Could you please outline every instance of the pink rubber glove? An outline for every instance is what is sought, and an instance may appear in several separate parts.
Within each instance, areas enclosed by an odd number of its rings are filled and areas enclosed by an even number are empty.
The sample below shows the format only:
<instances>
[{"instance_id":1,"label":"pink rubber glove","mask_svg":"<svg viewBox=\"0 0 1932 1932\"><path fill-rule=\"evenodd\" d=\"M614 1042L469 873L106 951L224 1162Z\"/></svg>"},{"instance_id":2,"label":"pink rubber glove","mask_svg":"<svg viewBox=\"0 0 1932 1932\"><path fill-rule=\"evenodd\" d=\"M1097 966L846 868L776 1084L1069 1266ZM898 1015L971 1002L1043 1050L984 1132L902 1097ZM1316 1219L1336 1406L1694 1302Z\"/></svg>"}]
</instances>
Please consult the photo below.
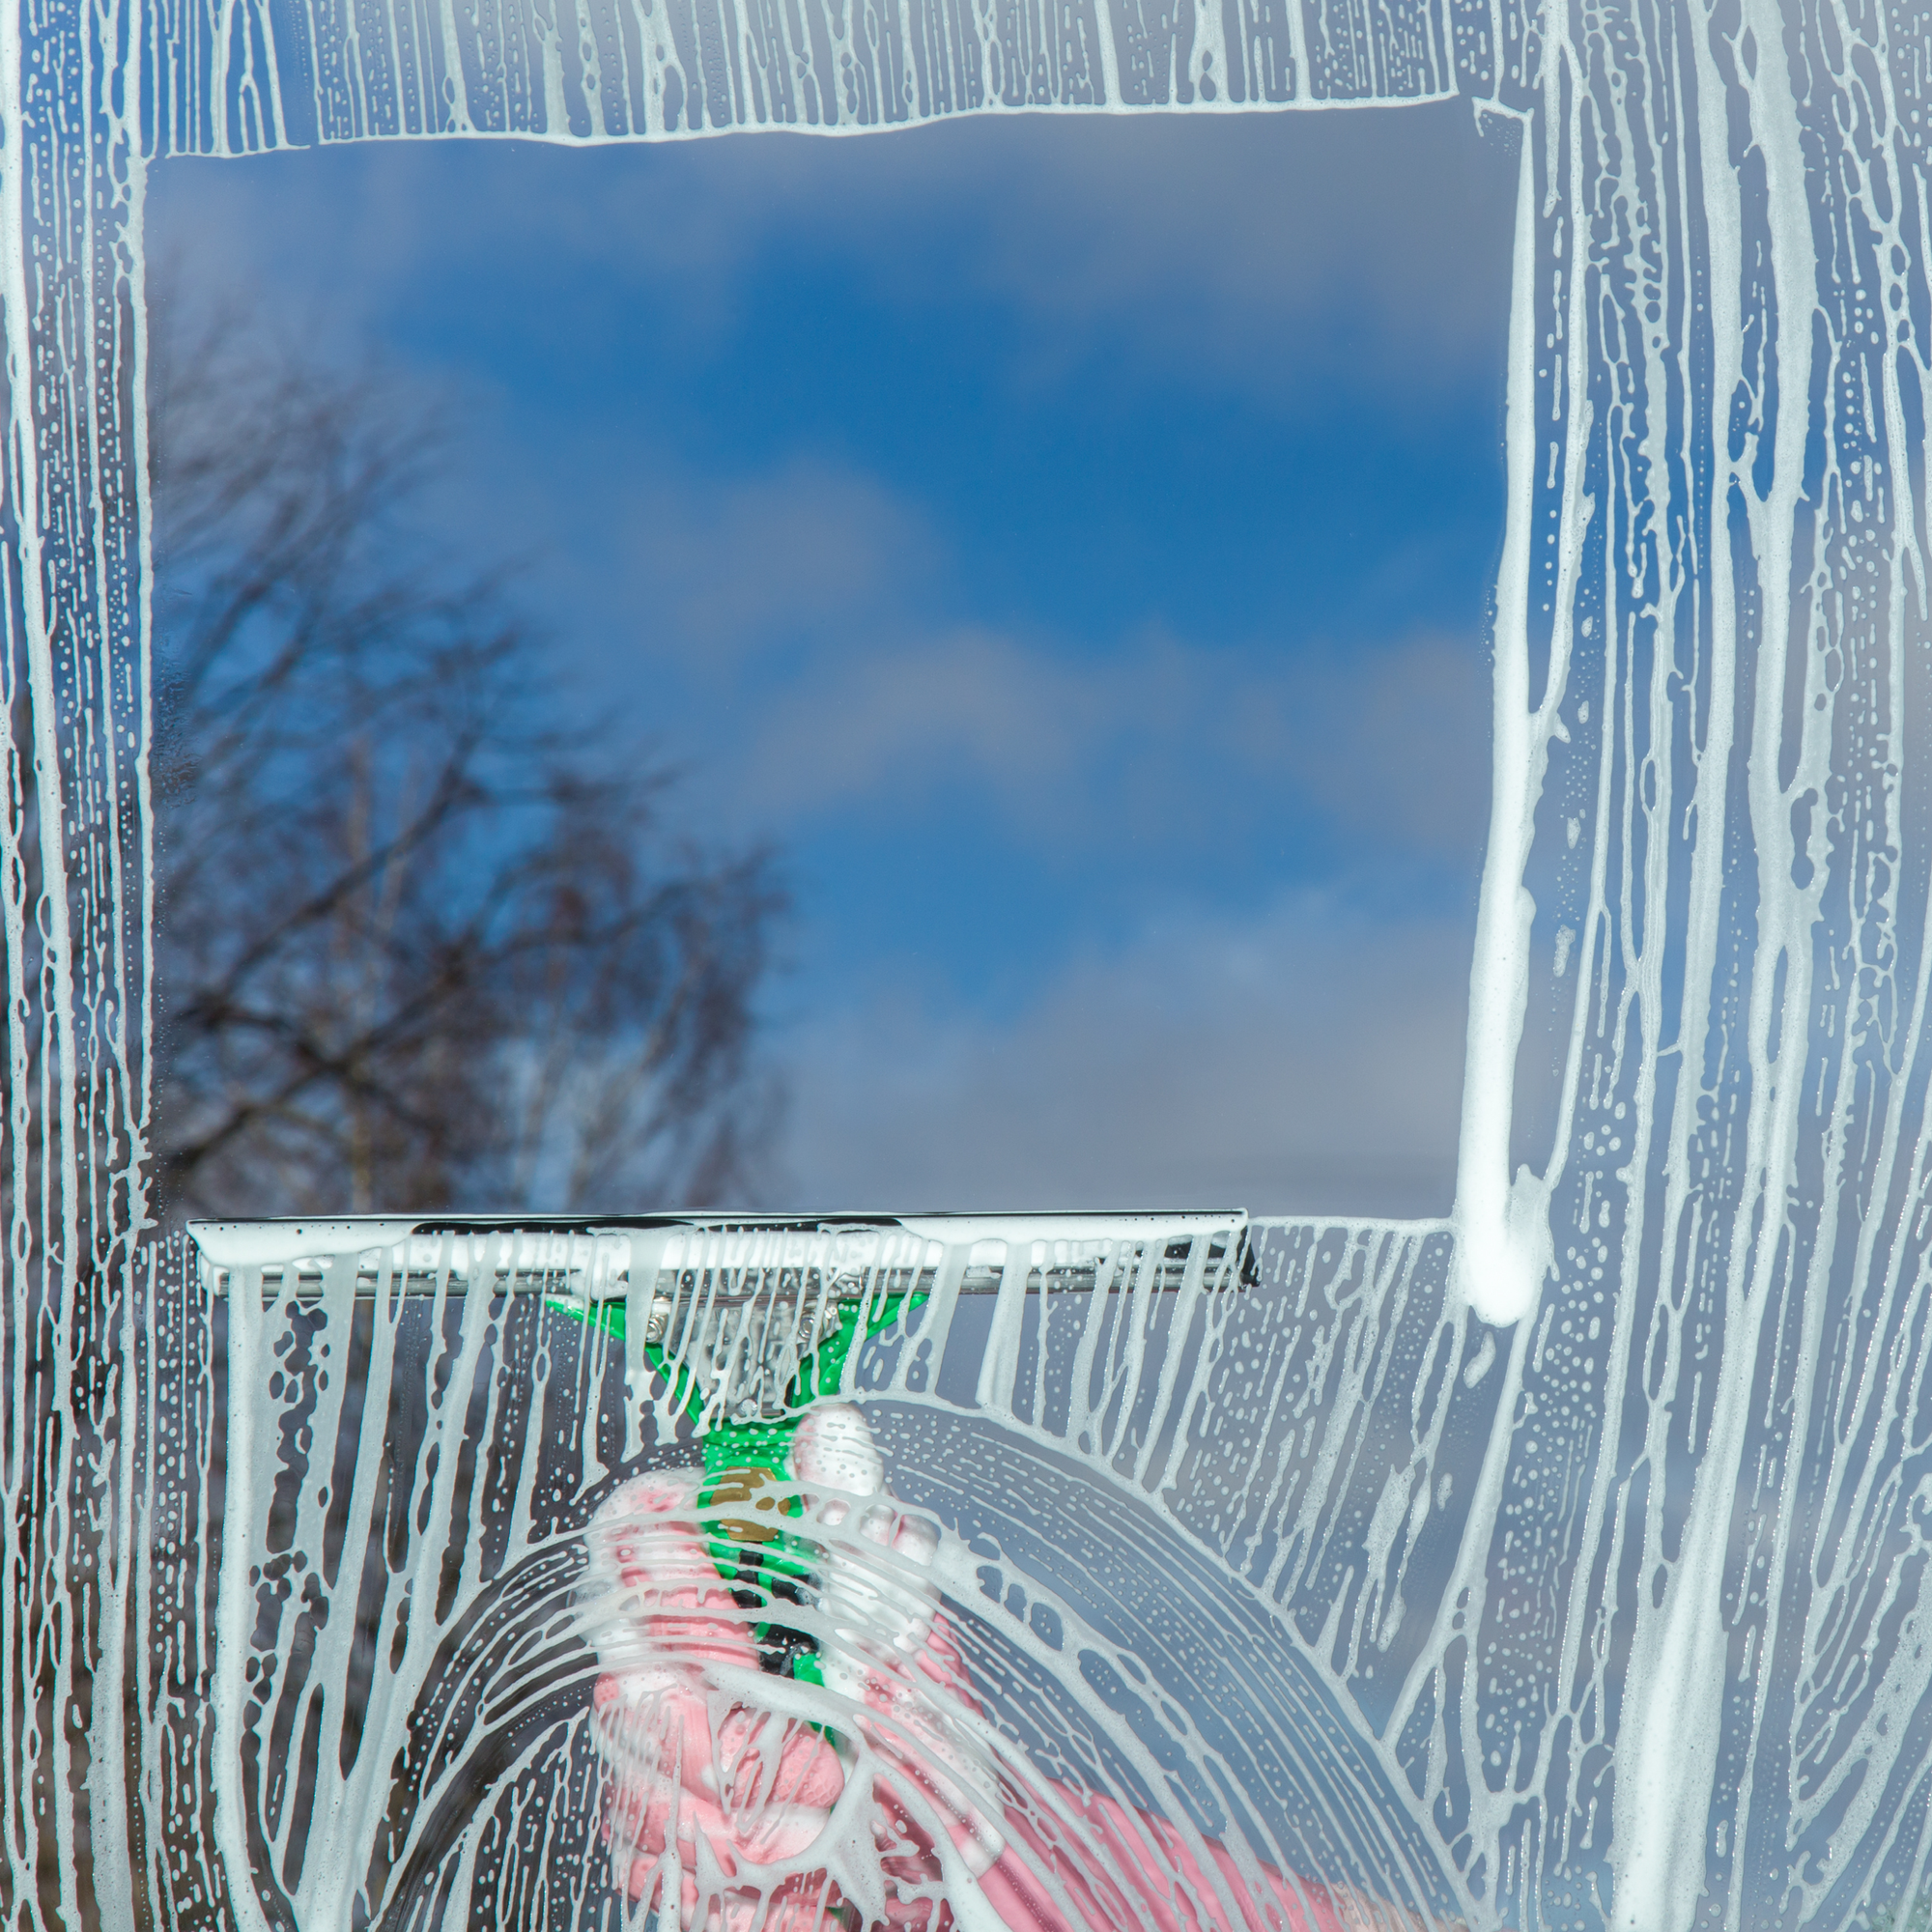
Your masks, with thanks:
<instances>
[{"instance_id":1,"label":"pink rubber glove","mask_svg":"<svg viewBox=\"0 0 1932 1932\"><path fill-rule=\"evenodd\" d=\"M598 1679L593 1695L596 1745L610 1771L605 1834L634 1900L657 1884L662 1861L674 1843L680 1872L680 1925L697 1924L700 1840L705 1861L728 1887L706 1918L723 1927L754 1923L763 1885L758 1869L796 1857L814 1842L844 1787L845 1772L834 1747L810 1724L719 1695L716 1666L756 1672L758 1658L748 1620L721 1579L694 1520L698 1481L681 1472L649 1475L628 1484L606 1504L592 1526L590 1581L628 1599L598 1634L600 1654L611 1667ZM794 1880L777 1888L769 1925L801 1931L824 1923L823 1888Z\"/></svg>"},{"instance_id":2,"label":"pink rubber glove","mask_svg":"<svg viewBox=\"0 0 1932 1932\"><path fill-rule=\"evenodd\" d=\"M675 1850L682 1926L699 1924L701 1881L710 1874L706 1927L755 1922L762 1894L772 1898L769 1925L790 1929L842 1924L849 1914L826 1872L782 1875L771 1868L798 1861L822 1833L846 1785L847 1764L816 1727L747 1700L758 1661L751 1625L768 1612L741 1609L711 1560L712 1530L698 1524L696 1474L666 1471L628 1483L607 1502L592 1524L586 1591L605 1669L593 1690L594 1737L609 1773L604 1834L633 1900L662 1889ZM833 1495L797 1527L823 1532L828 1583L818 1606L838 1635L821 1661L832 1688L844 1698L842 1727L866 1742L873 1787L867 1819L885 1900L883 1922L896 1932L944 1932L952 1916L937 1896L942 1862L905 1802L913 1792L940 1817L973 1871L983 1870L1004 1847L984 1822L989 1782L949 1732L937 1699L965 1677L949 1633L935 1628L938 1595L919 1575L937 1546L931 1527L874 1502L854 1524L847 1495ZM879 1485L839 1461L864 1422L816 1411L803 1431L802 1471L831 1485L854 1484L861 1501Z\"/></svg>"},{"instance_id":3,"label":"pink rubber glove","mask_svg":"<svg viewBox=\"0 0 1932 1932\"><path fill-rule=\"evenodd\" d=\"M1208 1846L1238 1915L1232 1918L1185 1839L1163 1820L1070 1786L1025 1788L984 1755L946 1712L980 1713L936 1591L916 1581L935 1550L930 1527L891 1508L864 1453L870 1439L829 1410L793 1459L802 1478L837 1492L807 1506L829 1546L820 1611L837 1636L819 1655L828 1685L849 1700L847 1728L864 1738L872 1774L868 1819L890 1932L950 1932L955 1917L941 1895L944 1862L925 1819L938 1818L988 1906L1010 1932L1109 1932L1131 1925L1179 1932L1424 1932L1415 1917L1349 1888L1292 1882L1264 1865L1268 1893L1260 1899L1222 1845ZM834 1932L858 1918L825 1871L773 1872L810 1852L846 1788L847 1762L814 1726L724 1692L718 1679L727 1673L743 1690L758 1662L751 1623L720 1577L695 1516L698 1477L674 1471L637 1479L611 1498L592 1525L592 1581L624 1594L596 1635L607 1668L594 1690L596 1743L610 1772L605 1833L634 1901L662 1886L668 1849L676 1846L682 1928L699 1926L700 1871L711 1873L704 1932L733 1932L761 1922L779 1932Z\"/></svg>"}]
</instances>

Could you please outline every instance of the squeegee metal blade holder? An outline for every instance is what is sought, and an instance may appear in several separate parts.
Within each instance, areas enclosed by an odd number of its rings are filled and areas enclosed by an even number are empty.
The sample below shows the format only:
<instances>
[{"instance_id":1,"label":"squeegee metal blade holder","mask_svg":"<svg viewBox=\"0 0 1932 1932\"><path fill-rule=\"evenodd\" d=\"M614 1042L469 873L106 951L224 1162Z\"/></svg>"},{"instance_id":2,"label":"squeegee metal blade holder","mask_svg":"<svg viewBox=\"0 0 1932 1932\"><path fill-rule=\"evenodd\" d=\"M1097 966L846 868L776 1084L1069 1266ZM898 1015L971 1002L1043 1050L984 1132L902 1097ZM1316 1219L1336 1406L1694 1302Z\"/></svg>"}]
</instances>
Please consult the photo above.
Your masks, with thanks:
<instances>
[{"instance_id":1,"label":"squeegee metal blade holder","mask_svg":"<svg viewBox=\"0 0 1932 1932\"><path fill-rule=\"evenodd\" d=\"M1027 1294L1087 1293L1104 1292L1180 1293L1191 1276L1205 1293L1234 1291L1254 1285L1245 1211L1215 1213L1057 1213L785 1216L682 1214L640 1217L380 1216L188 1223L205 1291L225 1297L239 1274L256 1270L265 1307L284 1298L321 1299L330 1271L355 1266L355 1298L527 1293L588 1304L629 1298L635 1246L661 1253L647 1320L660 1335L679 1311L764 1301L802 1307L867 1301L879 1305L936 1291L946 1249L970 1243L957 1293L996 1295L1013 1260L1025 1260Z\"/></svg>"}]
</instances>

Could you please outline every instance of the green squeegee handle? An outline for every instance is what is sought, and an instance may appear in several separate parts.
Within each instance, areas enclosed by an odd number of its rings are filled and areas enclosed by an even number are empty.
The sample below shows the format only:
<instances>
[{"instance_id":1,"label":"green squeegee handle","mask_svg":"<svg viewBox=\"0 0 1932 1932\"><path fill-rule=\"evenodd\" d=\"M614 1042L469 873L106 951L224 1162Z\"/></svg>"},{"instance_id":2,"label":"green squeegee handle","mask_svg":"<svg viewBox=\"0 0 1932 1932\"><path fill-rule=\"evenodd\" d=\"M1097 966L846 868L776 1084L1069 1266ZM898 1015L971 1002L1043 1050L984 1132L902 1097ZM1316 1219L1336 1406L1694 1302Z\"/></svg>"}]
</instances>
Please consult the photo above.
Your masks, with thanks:
<instances>
[{"instance_id":1,"label":"green squeegee handle","mask_svg":"<svg viewBox=\"0 0 1932 1932\"><path fill-rule=\"evenodd\" d=\"M702 1435L706 1471L757 1465L783 1479L789 1476L790 1440L804 1409L815 1400L836 1395L843 1381L845 1366L858 1334L862 1302L845 1302L838 1307L835 1326L804 1359L785 1395L789 1413L782 1419L745 1422L716 1421ZM626 1303L621 1297L587 1303L569 1297L547 1297L549 1308L620 1339L626 1334ZM646 1342L643 1354L651 1369L670 1383L674 1403L696 1424L701 1419L704 1405L694 1375L669 1361L661 1344ZM910 1293L891 1297L866 1324L865 1340L876 1339L928 1297Z\"/></svg>"},{"instance_id":2,"label":"green squeegee handle","mask_svg":"<svg viewBox=\"0 0 1932 1932\"><path fill-rule=\"evenodd\" d=\"M697 1498L700 1511L748 1501L766 1479L790 1480L791 1444L800 1419L810 1402L838 1393L859 1328L862 1303L850 1302L839 1306L835 1326L804 1359L786 1393L790 1412L781 1420L717 1421L701 1435L705 1477ZM708 1551L721 1576L745 1606L774 1598L797 1599L798 1588L810 1578L809 1550L789 1535L739 1523L739 1532L708 1538ZM764 1668L814 1683L823 1683L812 1639L773 1620L754 1625L753 1634ZM702 1418L703 1404L693 1374L669 1362L661 1345L646 1342L644 1352L650 1367L670 1383L674 1401L696 1424ZM620 1339L625 1333L625 1302L618 1298L589 1304L567 1297L549 1297L548 1307ZM876 1338L928 1297L906 1293L887 1300L882 1311L866 1323L866 1340ZM800 1504L795 1497L784 1505L787 1514L796 1514Z\"/></svg>"}]
</instances>

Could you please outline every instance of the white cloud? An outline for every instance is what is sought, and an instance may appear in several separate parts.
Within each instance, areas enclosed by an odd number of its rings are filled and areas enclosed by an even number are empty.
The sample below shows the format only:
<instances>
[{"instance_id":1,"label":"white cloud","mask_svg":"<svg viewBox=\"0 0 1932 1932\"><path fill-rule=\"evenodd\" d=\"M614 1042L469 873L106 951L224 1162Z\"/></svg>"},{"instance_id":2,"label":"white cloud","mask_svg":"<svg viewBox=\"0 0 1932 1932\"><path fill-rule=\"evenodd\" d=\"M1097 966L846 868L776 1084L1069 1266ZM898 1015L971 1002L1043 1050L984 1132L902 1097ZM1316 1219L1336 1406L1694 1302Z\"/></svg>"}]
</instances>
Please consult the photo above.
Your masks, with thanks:
<instances>
[{"instance_id":1,"label":"white cloud","mask_svg":"<svg viewBox=\"0 0 1932 1932\"><path fill-rule=\"evenodd\" d=\"M1042 642L970 628L940 636L881 639L839 658L813 659L809 677L747 680L736 737L746 753L730 770L731 808L756 822L797 825L854 806L905 812L967 788L1024 843L1070 857L1125 836L1166 850L1213 842L1289 816L1332 824L1366 853L1397 851L1469 865L1477 855L1487 802L1486 665L1470 640L1425 636L1376 648L1288 654L1189 648L1160 634L1126 639L1112 653L1068 658Z\"/></svg>"},{"instance_id":2,"label":"white cloud","mask_svg":"<svg viewBox=\"0 0 1932 1932\"><path fill-rule=\"evenodd\" d=\"M1321 895L1288 897L1247 924L1174 914L1152 921L1120 953L1078 960L1010 1021L930 1008L906 989L879 988L791 1037L792 1109L781 1141L782 1204L808 1209L1244 1206L1255 1211L1444 1213L1452 1198L1469 936L1463 922L1373 920Z\"/></svg>"},{"instance_id":3,"label":"white cloud","mask_svg":"<svg viewBox=\"0 0 1932 1932\"><path fill-rule=\"evenodd\" d=\"M235 162L165 162L152 191L160 242L224 262L284 307L294 326L368 327L407 285L436 278L455 263L549 259L563 265L578 307L556 313L557 341L611 322L580 310L585 274L618 313L642 280L698 352L734 312L751 264L781 245L848 271L866 292L907 307L986 295L1035 320L1026 337L1033 380L1053 381L1104 331L1179 383L1206 381L1269 401L1324 400L1335 385L1406 399L1464 373L1501 370L1514 169L1496 143L1480 139L1466 103L1446 103L1384 114L984 118L858 141L782 133L651 148L559 150L525 143L405 144Z\"/></svg>"},{"instance_id":4,"label":"white cloud","mask_svg":"<svg viewBox=\"0 0 1932 1932\"><path fill-rule=\"evenodd\" d=\"M571 194L552 176L566 156L509 178L510 202L492 205L491 221L537 219L618 269L640 253L674 269L695 330L709 329L731 305L733 285L759 249L780 242L844 262L883 298L915 303L962 290L992 295L1047 325L1034 332L1037 375L1050 378L1100 327L1134 338L1178 380L1212 379L1279 401L1316 376L1408 394L1457 369L1500 369L1515 169L1496 140L1483 140L1465 102L1385 114L972 119L868 142L782 135L659 154L647 167L612 166ZM933 260L933 236L956 250Z\"/></svg>"},{"instance_id":5,"label":"white cloud","mask_svg":"<svg viewBox=\"0 0 1932 1932\"><path fill-rule=\"evenodd\" d=\"M1212 125L1123 117L1097 130L1057 117L1008 130L989 184L975 181L967 128L935 135L934 181L913 181L910 189L980 200L989 211L975 279L1042 320L1045 372L1098 328L1120 331L1180 381L1203 378L1280 403L1337 384L1402 397L1458 372L1501 368L1511 173L1501 154L1481 144L1464 106L1388 116L1232 117Z\"/></svg>"},{"instance_id":6,"label":"white cloud","mask_svg":"<svg viewBox=\"0 0 1932 1932\"><path fill-rule=\"evenodd\" d=\"M1287 755L1301 793L1368 842L1458 859L1478 857L1489 806L1491 763L1490 669L1487 656L1470 639L1422 635L1386 646L1319 654L1284 667L1279 679L1293 690L1299 723Z\"/></svg>"},{"instance_id":7,"label":"white cloud","mask_svg":"<svg viewBox=\"0 0 1932 1932\"><path fill-rule=\"evenodd\" d=\"M1312 817L1375 850L1467 864L1478 852L1489 794L1488 665L1475 639L1426 632L1337 648L1269 638L1211 646L1147 626L1103 644L950 620L964 566L917 505L864 472L798 460L724 481L684 473L671 459L647 482L619 477L583 506L598 520L571 571L552 570L578 626L608 640L582 657L594 701L624 700L688 773L691 805L711 824L744 833L796 832L838 812L922 810L971 789L976 809L1034 847L1074 857L1124 833L1166 850ZM542 515L534 492L526 530Z\"/></svg>"},{"instance_id":8,"label":"white cloud","mask_svg":"<svg viewBox=\"0 0 1932 1932\"><path fill-rule=\"evenodd\" d=\"M639 639L651 649L669 647L710 679L743 670L749 659L785 653L806 639L838 651L842 642L898 621L935 576L943 548L918 509L868 476L817 462L789 460L770 469L722 481L679 472L673 461L654 481L613 500L611 551L622 557L629 592L639 611Z\"/></svg>"},{"instance_id":9,"label":"white cloud","mask_svg":"<svg viewBox=\"0 0 1932 1932\"><path fill-rule=\"evenodd\" d=\"M461 365L466 447L439 512L465 539L539 562L539 588L568 619L569 674L693 770L692 805L713 822L762 835L869 800L897 810L964 779L1023 835L1075 853L1122 825L1170 846L1291 810L1387 846L1459 856L1480 837L1488 760L1483 670L1473 641L1413 637L1348 654L1126 635L1104 652L967 625L972 566L905 495L823 456L753 469L657 444L622 411L620 431L578 402L533 453L508 428L513 374L475 355ZM1419 381L1490 349L1495 277L1471 235L1495 217L1482 191L1495 168L1457 107L1380 116L980 121L858 143L777 136L612 156L498 145L455 151L399 147L237 163L170 163L158 176L162 237L265 291L280 326L318 341L372 328L398 290L463 258L529 260L540 231L574 288L604 287L611 298L558 322L559 335L620 327L633 257L675 267L673 299L698 333L759 249L777 239L829 252L867 277L913 276L928 232L960 250L948 272L1034 315L1040 356L1074 354L1084 330L1124 327L1179 374L1209 366L1274 384L1339 319L1362 324L1329 346L1368 383L1385 352ZM643 390L678 380L673 366L639 369Z\"/></svg>"}]
</instances>

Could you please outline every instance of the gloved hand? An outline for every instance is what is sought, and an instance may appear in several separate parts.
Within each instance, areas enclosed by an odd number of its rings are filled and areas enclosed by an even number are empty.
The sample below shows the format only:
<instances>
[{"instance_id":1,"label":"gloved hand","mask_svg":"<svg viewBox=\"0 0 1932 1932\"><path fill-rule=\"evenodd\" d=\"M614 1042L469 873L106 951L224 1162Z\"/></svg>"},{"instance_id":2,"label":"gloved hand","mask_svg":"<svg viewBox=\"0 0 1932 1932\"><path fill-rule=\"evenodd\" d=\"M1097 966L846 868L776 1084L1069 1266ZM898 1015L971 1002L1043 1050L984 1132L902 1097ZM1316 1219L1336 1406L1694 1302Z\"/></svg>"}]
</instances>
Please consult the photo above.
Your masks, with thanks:
<instances>
[{"instance_id":1,"label":"gloved hand","mask_svg":"<svg viewBox=\"0 0 1932 1932\"><path fill-rule=\"evenodd\" d=\"M921 1808L941 1825L970 1874L980 1875L1002 1855L1006 1843L993 1822L1003 1810L996 1766L976 1733L980 1710L929 1573L938 1548L938 1531L927 1520L901 1512L885 1494L883 1463L864 1415L851 1404L828 1403L810 1410L797 1427L789 1458L820 1552L818 1675L827 1688L849 1701L847 1722L864 1740L882 1774L874 1778L875 1835L919 1848L904 1855L924 1861L922 1886L937 1883L941 1861L914 1812Z\"/></svg>"},{"instance_id":2,"label":"gloved hand","mask_svg":"<svg viewBox=\"0 0 1932 1932\"><path fill-rule=\"evenodd\" d=\"M681 1924L706 1923L755 1922L760 1893L772 1895L770 1925L800 1928L858 1920L826 1872L794 1868L828 1826L852 1776L869 1787L869 1803L848 1822L868 1833L874 1855L853 1889L877 1923L936 1931L952 1920L939 1894L944 1864L929 1828L936 1820L972 1871L984 1870L1002 1847L988 1821L998 1803L987 1768L945 1713L945 1694L965 1677L950 1636L936 1627L939 1596L926 1574L937 1547L936 1530L889 1503L871 1433L855 1407L833 1404L814 1408L797 1426L790 1461L802 1488L786 1493L750 1482L711 1485L747 1517L720 1519L696 1473L661 1472L623 1486L592 1520L583 1600L604 1670L594 1690L594 1737L609 1773L606 1834L631 1897L663 1896L674 1857ZM769 1641L788 1597L809 1606L818 1638L796 1652ZM801 1686L786 1696L771 1675L775 1659L796 1658ZM738 1563L735 1578L720 1576L720 1551ZM762 1573L771 1586L762 1595L744 1586Z\"/></svg>"},{"instance_id":3,"label":"gloved hand","mask_svg":"<svg viewBox=\"0 0 1932 1932\"><path fill-rule=\"evenodd\" d=\"M593 1690L594 1739L610 1773L605 1832L625 1889L634 1900L659 1890L675 1857L681 1926L696 1925L701 1889L714 1894L709 1919L724 1926L755 1923L765 1868L796 1857L816 1840L845 1785L845 1770L836 1749L817 1729L743 1694L760 1675L757 1650L746 1613L721 1578L696 1523L697 1480L682 1473L659 1473L628 1483L608 1501L592 1524L585 1596L604 1670ZM825 1922L817 1889L794 1883L780 1888L768 1924L803 1930Z\"/></svg>"},{"instance_id":4,"label":"gloved hand","mask_svg":"<svg viewBox=\"0 0 1932 1932\"><path fill-rule=\"evenodd\" d=\"M718 1569L720 1523L696 1472L657 1473L623 1486L592 1520L586 1596L603 1671L594 1690L595 1741L609 1772L606 1835L632 1900L653 1897L663 1914L674 1856L680 1927L728 1932L760 1924L784 1932L882 1925L895 1932L1004 1927L1009 1932L1100 1932L1124 1925L1197 1932L1429 1932L1414 1916L1350 1888L1292 1881L1264 1866L1262 1900L1220 1844L1208 1847L1236 1913L1231 1915L1186 1839L1169 1824L1094 1791L1023 1788L981 1742L980 1711L929 1574L939 1540L931 1524L900 1511L885 1493L883 1465L864 1416L849 1404L809 1409L791 1437L788 1489L737 1488L763 1521L725 1524L799 1603L817 1639L792 1648L759 1644L785 1601L743 1587L759 1563L741 1564L735 1590ZM823 1691L807 1691L773 1674L774 1659ZM853 1861L867 1836L872 1850L864 1871ZM856 1804L835 1828L834 1814L850 1793Z\"/></svg>"}]
</instances>

